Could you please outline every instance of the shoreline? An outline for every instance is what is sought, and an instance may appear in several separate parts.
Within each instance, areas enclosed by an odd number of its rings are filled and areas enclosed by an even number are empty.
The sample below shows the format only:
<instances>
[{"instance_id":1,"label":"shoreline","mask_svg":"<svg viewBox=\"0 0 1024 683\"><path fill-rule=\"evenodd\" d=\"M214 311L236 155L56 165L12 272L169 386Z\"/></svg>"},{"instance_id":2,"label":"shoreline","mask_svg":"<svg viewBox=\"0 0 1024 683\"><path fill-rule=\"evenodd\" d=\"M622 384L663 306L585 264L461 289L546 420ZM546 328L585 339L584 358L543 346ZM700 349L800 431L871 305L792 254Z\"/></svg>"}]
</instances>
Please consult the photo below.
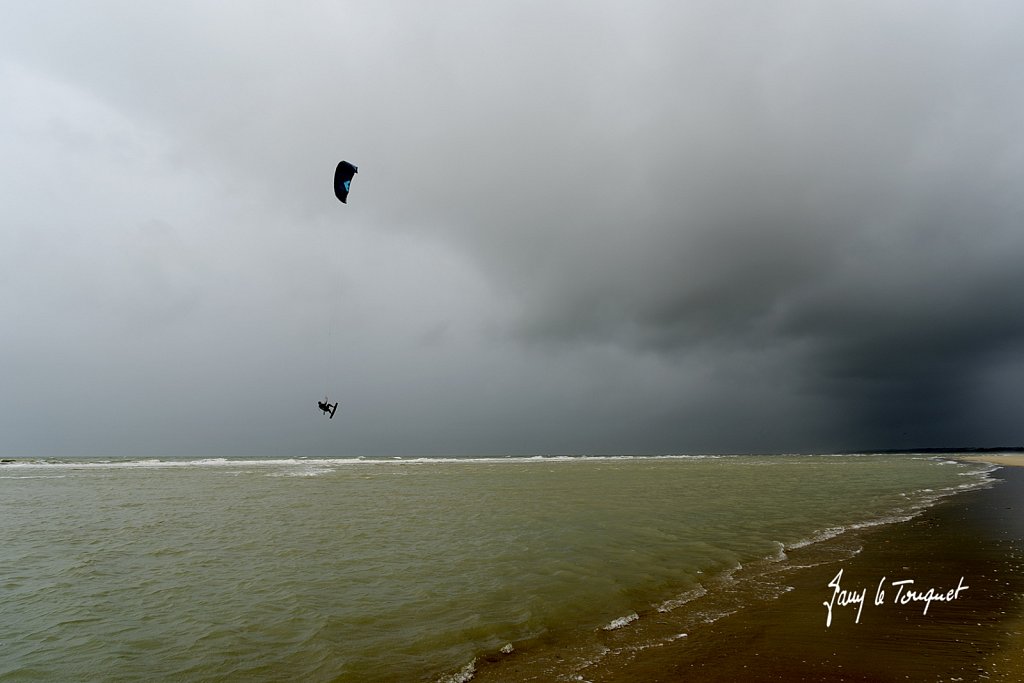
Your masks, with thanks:
<instances>
[{"instance_id":1,"label":"shoreline","mask_svg":"<svg viewBox=\"0 0 1024 683\"><path fill-rule=\"evenodd\" d=\"M999 673L993 677L994 680L1017 681L1024 680L1024 595L1018 602L1016 613L1004 620L1005 637L1003 647L991 655L985 662L986 668ZM1018 468L1024 467L1024 454L1002 454L974 455L960 456L955 459L970 462L991 464L999 467ZM1007 505L1006 509L1015 511L1017 520L1022 526L1018 533L1012 534L1019 538L1024 535L1024 499L1017 498L1022 501L1019 507Z\"/></svg>"},{"instance_id":2,"label":"shoreline","mask_svg":"<svg viewBox=\"0 0 1024 683\"><path fill-rule=\"evenodd\" d=\"M549 655L538 663L530 652L480 662L474 681L520 681L557 679L610 683L633 681L785 681L1024 680L1024 455L972 455L950 458L1006 466L989 474L994 484L948 496L909 520L847 533L843 541L853 550L838 558L825 547L787 548L788 566L768 578L764 598L707 623L687 617L688 605L668 615L647 615L632 627L610 632L604 639L605 650L588 667L565 669L571 653ZM852 599L863 594L862 607ZM930 589L933 600L924 599Z\"/></svg>"},{"instance_id":3,"label":"shoreline","mask_svg":"<svg viewBox=\"0 0 1024 683\"><path fill-rule=\"evenodd\" d=\"M630 665L610 675L587 678L595 682L696 680L701 681L761 680L852 681L959 680L1017 681L1024 670L1020 631L1024 623L1024 577L1021 572L1024 543L1024 503L1024 456L971 456L969 461L1012 466L990 473L995 485L950 496L910 520L859 533L863 550L854 557L796 572L787 583L793 588L780 598L719 620L696 632L670 651L644 652ZM931 603L925 615L922 603L895 604L894 581L913 580L912 587L944 593L959 586L962 577L967 587L955 601ZM866 592L863 608L853 604L845 607L833 604L832 625L826 625L827 611L824 602L833 598L836 589L828 587L842 569L839 585L845 590ZM880 584L887 594L881 606L874 605Z\"/></svg>"},{"instance_id":4,"label":"shoreline","mask_svg":"<svg viewBox=\"0 0 1024 683\"><path fill-rule=\"evenodd\" d=\"M988 455L965 455L957 456L951 459L959 461L990 464L999 466L1018 467L1024 467L1024 454L992 454Z\"/></svg>"}]
</instances>

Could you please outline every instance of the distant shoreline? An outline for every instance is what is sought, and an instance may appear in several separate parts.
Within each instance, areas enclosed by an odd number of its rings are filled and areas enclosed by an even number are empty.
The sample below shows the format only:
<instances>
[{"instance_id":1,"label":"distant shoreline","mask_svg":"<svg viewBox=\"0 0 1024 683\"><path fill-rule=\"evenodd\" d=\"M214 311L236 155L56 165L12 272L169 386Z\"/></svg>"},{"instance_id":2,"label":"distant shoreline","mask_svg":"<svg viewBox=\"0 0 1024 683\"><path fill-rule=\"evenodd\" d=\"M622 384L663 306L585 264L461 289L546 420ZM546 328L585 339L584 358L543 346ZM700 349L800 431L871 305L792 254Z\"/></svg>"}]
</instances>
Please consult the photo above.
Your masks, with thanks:
<instances>
[{"instance_id":1,"label":"distant shoreline","mask_svg":"<svg viewBox=\"0 0 1024 683\"><path fill-rule=\"evenodd\" d=\"M962 447L958 448L946 447L914 448L886 449L875 449L843 451L844 454L855 454L859 453L876 454L947 454L951 455L962 454L1024 454L1024 446L1009 446L1007 447Z\"/></svg>"},{"instance_id":2,"label":"distant shoreline","mask_svg":"<svg viewBox=\"0 0 1024 683\"><path fill-rule=\"evenodd\" d=\"M975 455L969 455L956 458L958 460L977 463L984 463L1001 466L1024 467L1024 453L1005 453L1007 454Z\"/></svg>"}]
</instances>

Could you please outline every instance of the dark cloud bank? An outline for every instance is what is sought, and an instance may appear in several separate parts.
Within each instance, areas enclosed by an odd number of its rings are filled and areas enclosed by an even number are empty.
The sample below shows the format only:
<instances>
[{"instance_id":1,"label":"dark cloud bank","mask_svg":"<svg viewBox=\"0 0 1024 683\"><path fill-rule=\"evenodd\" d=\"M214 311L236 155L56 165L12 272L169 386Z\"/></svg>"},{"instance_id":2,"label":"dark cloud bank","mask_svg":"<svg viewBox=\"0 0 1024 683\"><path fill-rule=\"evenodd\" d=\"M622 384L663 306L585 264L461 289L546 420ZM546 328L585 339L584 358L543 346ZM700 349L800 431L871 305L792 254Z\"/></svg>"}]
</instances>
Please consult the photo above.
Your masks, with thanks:
<instances>
[{"instance_id":1,"label":"dark cloud bank","mask_svg":"<svg viewBox=\"0 0 1024 683\"><path fill-rule=\"evenodd\" d=\"M569 3L450 4L447 12L394 2L359 11L306 7L277 20L264 10L247 17L203 16L201 7L172 14L193 80L177 78L183 63L158 55L169 34L137 11L116 31L123 7L93 20L137 60L93 41L61 43L47 24L6 63L26 63L94 95L133 124L166 137L176 182L208 205L202 218L240 238L239 220L249 221L251 247L187 231L189 215L150 206L152 250L132 258L165 292L130 316L123 301L114 319L186 320L171 332L219 339L252 325L264 339L236 355L237 371L210 357L206 381L174 390L203 397L198 409L179 408L180 431L135 415L140 444L155 433L172 449L379 452L652 452L826 450L1024 443L1018 385L1024 378L1024 193L1023 12L1012 3L755 2L595 4ZM291 400L306 400L307 385L280 367L260 382L240 381L246 392L276 394L268 409L218 425L201 416L232 397L219 380L316 352L324 294L307 276L331 272L340 284L329 314L347 337L341 363L353 404L345 435L309 436L302 421L279 423ZM346 214L326 200L335 153L361 166ZM219 316L208 289L214 281L261 302L233 321ZM125 374L108 349L84 351L89 363ZM149 381L165 385L151 358L125 341ZM173 359L194 364L195 355L164 339ZM115 193L90 209L106 217L116 214Z\"/></svg>"},{"instance_id":2,"label":"dark cloud bank","mask_svg":"<svg viewBox=\"0 0 1024 683\"><path fill-rule=\"evenodd\" d=\"M654 31L658 58L617 69L614 51L601 61L599 49L581 58L593 67L584 112L559 107L541 113L506 103L525 118L511 131L493 131L498 115L481 115L480 145L494 144L494 134L519 142L485 178L468 169L449 169L448 184L463 191L441 223L467 229L455 236L522 304L516 331L532 343L616 344L635 351L684 357L695 353L708 364L757 366L740 374L752 392L776 385L784 402L793 388L834 415L831 437L844 446L943 445L1017 438L1016 429L1000 429L984 407L994 397L992 384L1022 347L1021 207L1022 101L1015 87L1021 55L999 6L943 8L911 4L898 7L794 4L735 14L724 8L706 19L705 31L673 42L667 37L685 25L684 17ZM555 70L536 74L541 84L528 90L536 102L562 78Z\"/></svg>"}]
</instances>

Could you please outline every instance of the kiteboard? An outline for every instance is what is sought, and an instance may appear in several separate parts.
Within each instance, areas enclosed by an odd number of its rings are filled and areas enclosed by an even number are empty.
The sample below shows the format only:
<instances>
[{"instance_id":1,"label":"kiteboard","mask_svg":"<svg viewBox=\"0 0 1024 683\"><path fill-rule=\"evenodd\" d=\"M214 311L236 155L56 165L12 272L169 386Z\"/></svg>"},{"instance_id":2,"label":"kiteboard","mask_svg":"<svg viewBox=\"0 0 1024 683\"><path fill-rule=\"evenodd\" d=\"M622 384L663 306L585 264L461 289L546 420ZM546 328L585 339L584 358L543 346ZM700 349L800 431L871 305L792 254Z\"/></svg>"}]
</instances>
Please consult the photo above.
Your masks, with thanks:
<instances>
[{"instance_id":1,"label":"kiteboard","mask_svg":"<svg viewBox=\"0 0 1024 683\"><path fill-rule=\"evenodd\" d=\"M333 419L334 416L338 406L338 405L337 401L331 408L330 413L330 418L328 419Z\"/></svg>"}]
</instances>

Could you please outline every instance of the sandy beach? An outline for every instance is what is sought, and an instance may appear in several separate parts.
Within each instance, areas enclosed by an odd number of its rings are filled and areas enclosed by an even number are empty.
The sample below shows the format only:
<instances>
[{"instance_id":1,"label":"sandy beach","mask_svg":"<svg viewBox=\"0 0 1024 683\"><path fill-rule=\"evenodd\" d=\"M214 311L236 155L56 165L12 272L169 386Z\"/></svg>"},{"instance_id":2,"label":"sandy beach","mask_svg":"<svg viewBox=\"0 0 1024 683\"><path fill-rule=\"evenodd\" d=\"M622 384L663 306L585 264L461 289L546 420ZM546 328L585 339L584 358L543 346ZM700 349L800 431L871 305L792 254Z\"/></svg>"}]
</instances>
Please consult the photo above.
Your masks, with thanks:
<instances>
[{"instance_id":1,"label":"sandy beach","mask_svg":"<svg viewBox=\"0 0 1024 683\"><path fill-rule=\"evenodd\" d=\"M644 653L607 680L677 681L790 680L900 681L905 680L1019 680L1024 667L1020 654L1024 577L1020 575L1024 530L1024 469L1004 469L993 475L1002 481L994 487L952 497L909 522L884 527L863 536L864 550L854 558L828 567L815 567L792 577L792 591L761 609L736 614L691 635L670 651ZM905 585L944 596L961 585L969 586L950 602L930 602L926 615L923 602L897 603L895 582L913 580ZM835 596L834 582L847 591L867 591L858 624L856 603L843 607L833 603L832 625L825 624L828 611L824 604ZM1023 456L978 456L969 459L1005 465L1024 465ZM875 605L880 584L886 594L881 605Z\"/></svg>"},{"instance_id":2,"label":"sandy beach","mask_svg":"<svg viewBox=\"0 0 1024 683\"><path fill-rule=\"evenodd\" d=\"M578 678L591 682L662 681L931 681L1022 680L1024 661L1021 656L1024 618L1024 468L1007 467L994 472L995 486L949 497L913 519L859 532L860 551L854 557L820 564L819 548L786 549L796 568L784 579L789 592L692 629L672 642L652 648L624 648ZM512 658L495 666L485 666L477 673L480 681L538 680L534 671L520 668ZM1007 465L1024 465L1023 456L972 456L968 459ZM617 634L610 635L606 646L615 651ZM672 615L664 616L665 628L671 628Z\"/></svg>"},{"instance_id":3,"label":"sandy beach","mask_svg":"<svg viewBox=\"0 0 1024 683\"><path fill-rule=\"evenodd\" d=\"M981 455L961 456L956 459L968 462L974 462L987 463L1001 466L1024 467L1024 454L1018 454L1003 454Z\"/></svg>"}]
</instances>

